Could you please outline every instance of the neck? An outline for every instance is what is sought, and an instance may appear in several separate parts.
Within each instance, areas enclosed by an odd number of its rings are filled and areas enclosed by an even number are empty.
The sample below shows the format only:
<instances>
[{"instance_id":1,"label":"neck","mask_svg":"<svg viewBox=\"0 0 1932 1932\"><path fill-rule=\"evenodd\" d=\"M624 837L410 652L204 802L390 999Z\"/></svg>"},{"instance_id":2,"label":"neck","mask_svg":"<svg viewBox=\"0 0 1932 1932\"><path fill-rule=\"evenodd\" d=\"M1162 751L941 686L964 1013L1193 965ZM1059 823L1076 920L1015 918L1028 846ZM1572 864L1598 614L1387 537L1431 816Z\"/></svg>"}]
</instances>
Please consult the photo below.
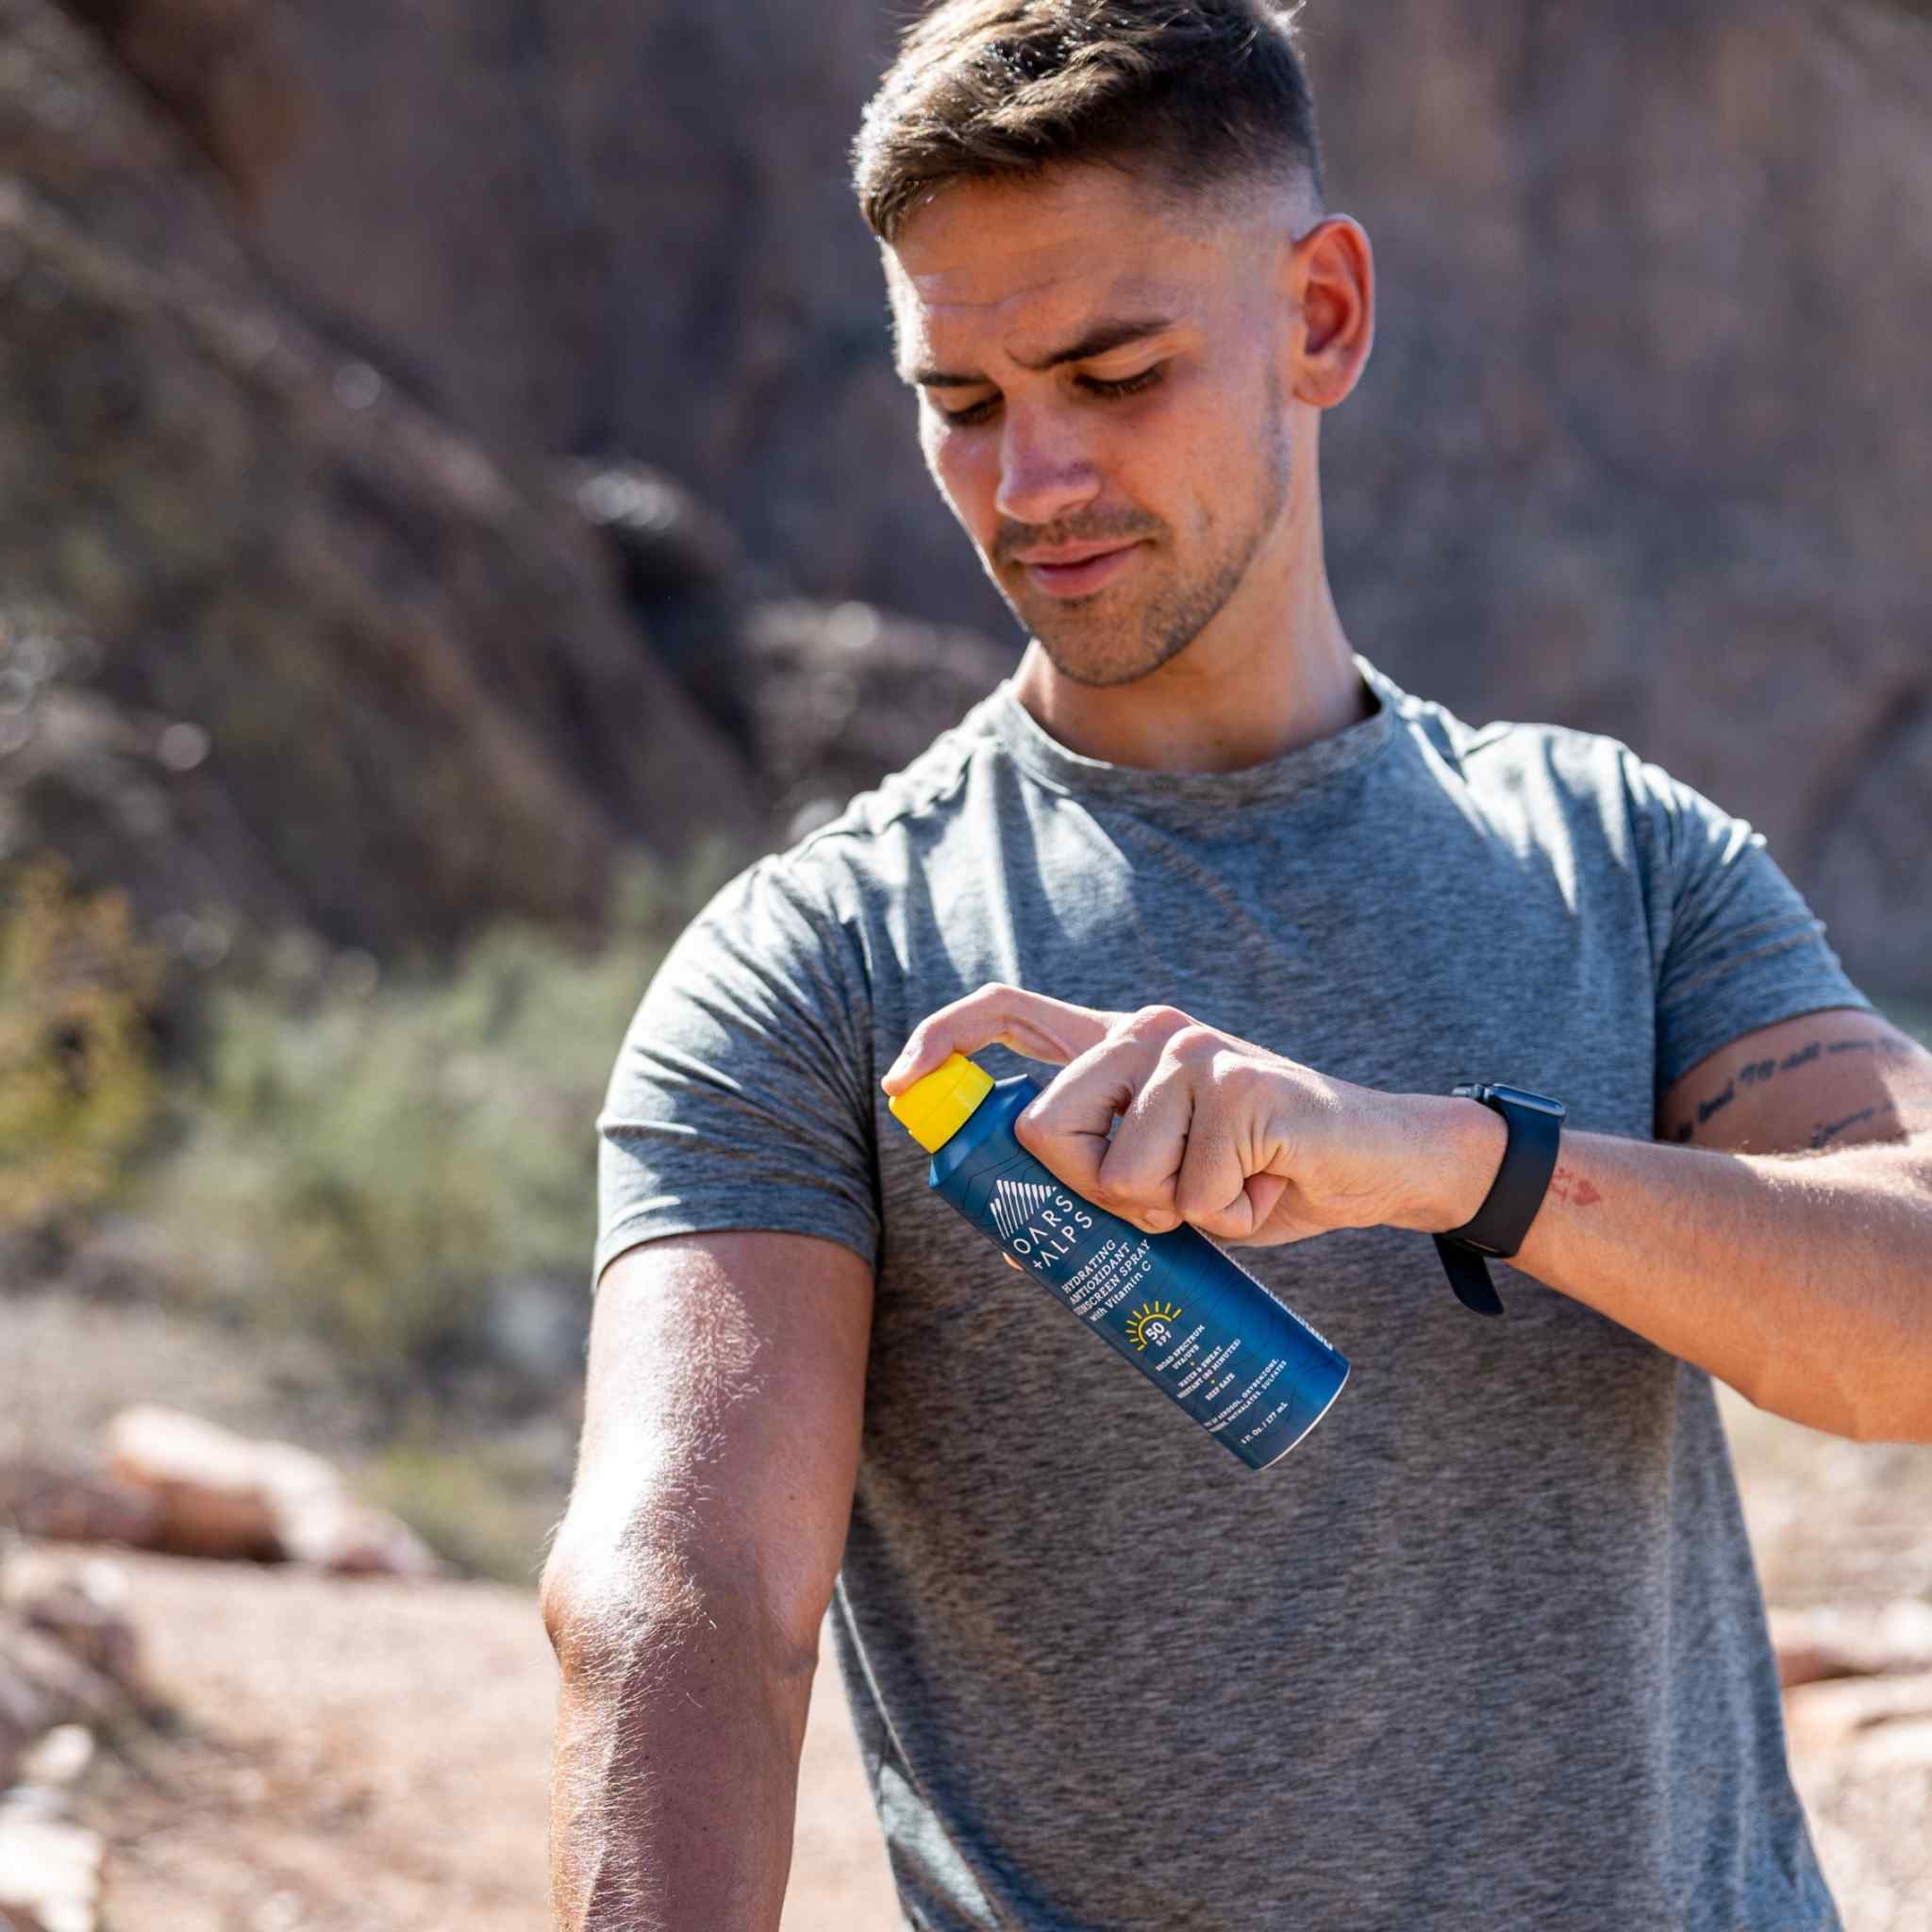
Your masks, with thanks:
<instances>
[{"instance_id":1,"label":"neck","mask_svg":"<svg viewBox=\"0 0 1932 1932\"><path fill-rule=\"evenodd\" d=\"M1317 546L1308 571L1257 572L1195 640L1157 670L1125 685L1098 687L1077 683L1058 672L1037 640L1029 641L1014 678L1017 698L1046 732L1075 753L1114 764L1176 773L1223 774L1262 762L1340 732L1367 716L1374 707L1339 619Z\"/></svg>"}]
</instances>

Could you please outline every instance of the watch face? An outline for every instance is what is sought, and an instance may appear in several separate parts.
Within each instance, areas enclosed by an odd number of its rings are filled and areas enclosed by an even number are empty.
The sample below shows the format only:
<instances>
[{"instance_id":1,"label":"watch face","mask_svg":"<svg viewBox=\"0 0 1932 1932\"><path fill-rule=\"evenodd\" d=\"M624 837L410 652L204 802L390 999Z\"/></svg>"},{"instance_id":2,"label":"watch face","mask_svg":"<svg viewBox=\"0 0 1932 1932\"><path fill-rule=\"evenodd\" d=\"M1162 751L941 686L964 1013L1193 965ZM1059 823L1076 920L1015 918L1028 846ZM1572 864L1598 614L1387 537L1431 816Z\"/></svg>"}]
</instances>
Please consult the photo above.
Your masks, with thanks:
<instances>
[{"instance_id":1,"label":"watch face","mask_svg":"<svg viewBox=\"0 0 1932 1932\"><path fill-rule=\"evenodd\" d=\"M1567 1117L1567 1108L1561 1102L1507 1085L1491 1083L1488 1091L1495 1098L1519 1107L1547 1114L1559 1121Z\"/></svg>"}]
</instances>

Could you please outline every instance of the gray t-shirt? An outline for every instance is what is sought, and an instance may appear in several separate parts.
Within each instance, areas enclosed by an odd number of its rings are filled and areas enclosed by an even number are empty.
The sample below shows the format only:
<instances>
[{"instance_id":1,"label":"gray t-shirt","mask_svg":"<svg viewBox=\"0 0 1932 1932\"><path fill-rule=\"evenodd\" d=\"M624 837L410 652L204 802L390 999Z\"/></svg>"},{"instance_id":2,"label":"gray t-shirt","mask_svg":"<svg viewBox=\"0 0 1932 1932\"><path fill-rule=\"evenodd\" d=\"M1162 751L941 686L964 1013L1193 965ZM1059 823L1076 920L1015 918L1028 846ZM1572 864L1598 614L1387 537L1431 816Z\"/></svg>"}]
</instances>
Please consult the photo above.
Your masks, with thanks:
<instances>
[{"instance_id":1,"label":"gray t-shirt","mask_svg":"<svg viewBox=\"0 0 1932 1932\"><path fill-rule=\"evenodd\" d=\"M1336 737L1227 775L1158 774L1078 757L1041 730L1005 684L909 767L725 888L681 939L640 1005L599 1117L601 1222L592 1270L647 1238L731 1227L800 1231L845 1242L877 1271L861 1462L831 1627L908 1924L928 1932L1475 1932L1839 1927L1788 1773L1774 1657L1710 1378L1578 1303L1498 1265L1506 1319L1478 1320L1454 1299L1428 1237L1382 1227L1241 1253L1243 1263L1353 1360L1351 1381L1323 1424L1274 1469L1251 1473L997 1254L925 1187L926 1158L888 1113L877 1077L924 1014L995 978L1104 1009L1160 1003L1361 1085L1440 1094L1463 1078L1500 1079L1563 1098L1574 1127L1648 1140L1662 1089L1740 1033L1814 1009L1866 1006L1756 833L1614 741L1557 727L1465 724L1360 663L1375 710ZM1029 1065L995 1048L977 1058L998 1078Z\"/></svg>"}]
</instances>

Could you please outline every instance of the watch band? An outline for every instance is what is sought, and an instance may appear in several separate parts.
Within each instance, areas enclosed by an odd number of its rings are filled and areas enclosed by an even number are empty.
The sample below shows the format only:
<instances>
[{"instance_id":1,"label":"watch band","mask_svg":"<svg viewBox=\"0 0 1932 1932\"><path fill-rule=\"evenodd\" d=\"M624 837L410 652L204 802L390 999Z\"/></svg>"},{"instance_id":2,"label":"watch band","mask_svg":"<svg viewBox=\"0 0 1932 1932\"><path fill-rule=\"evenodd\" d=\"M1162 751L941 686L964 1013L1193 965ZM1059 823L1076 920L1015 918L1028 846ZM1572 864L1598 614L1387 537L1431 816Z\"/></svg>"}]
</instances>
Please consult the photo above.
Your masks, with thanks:
<instances>
[{"instance_id":1,"label":"watch band","mask_svg":"<svg viewBox=\"0 0 1932 1932\"><path fill-rule=\"evenodd\" d=\"M1505 1312L1483 1257L1511 1257L1519 1249L1541 1207L1556 1167L1566 1108L1555 1099L1499 1083L1465 1083L1453 1089L1455 1096L1474 1099L1502 1115L1508 1130L1505 1155L1493 1183L1478 1212L1462 1226L1433 1236L1453 1290L1466 1307L1487 1316Z\"/></svg>"}]
</instances>

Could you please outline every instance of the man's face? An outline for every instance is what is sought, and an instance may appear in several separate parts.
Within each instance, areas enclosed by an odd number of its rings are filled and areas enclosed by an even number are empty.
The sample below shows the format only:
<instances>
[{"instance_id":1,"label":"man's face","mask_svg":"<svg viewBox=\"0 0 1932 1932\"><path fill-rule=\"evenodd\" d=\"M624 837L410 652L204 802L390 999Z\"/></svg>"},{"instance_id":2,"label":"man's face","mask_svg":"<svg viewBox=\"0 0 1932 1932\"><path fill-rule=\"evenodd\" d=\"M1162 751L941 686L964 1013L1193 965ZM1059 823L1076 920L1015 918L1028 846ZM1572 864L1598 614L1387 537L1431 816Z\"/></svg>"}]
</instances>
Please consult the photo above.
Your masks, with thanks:
<instances>
[{"instance_id":1,"label":"man's face","mask_svg":"<svg viewBox=\"0 0 1932 1932\"><path fill-rule=\"evenodd\" d=\"M903 376L921 389L920 437L929 470L1003 597L1060 675L1087 686L1128 684L1175 657L1246 589L1250 598L1285 549L1291 493L1291 423L1285 384L1295 317L1284 304L1279 219L1174 207L1118 169L1060 168L1031 183L957 182L917 211L886 257Z\"/></svg>"}]
</instances>

